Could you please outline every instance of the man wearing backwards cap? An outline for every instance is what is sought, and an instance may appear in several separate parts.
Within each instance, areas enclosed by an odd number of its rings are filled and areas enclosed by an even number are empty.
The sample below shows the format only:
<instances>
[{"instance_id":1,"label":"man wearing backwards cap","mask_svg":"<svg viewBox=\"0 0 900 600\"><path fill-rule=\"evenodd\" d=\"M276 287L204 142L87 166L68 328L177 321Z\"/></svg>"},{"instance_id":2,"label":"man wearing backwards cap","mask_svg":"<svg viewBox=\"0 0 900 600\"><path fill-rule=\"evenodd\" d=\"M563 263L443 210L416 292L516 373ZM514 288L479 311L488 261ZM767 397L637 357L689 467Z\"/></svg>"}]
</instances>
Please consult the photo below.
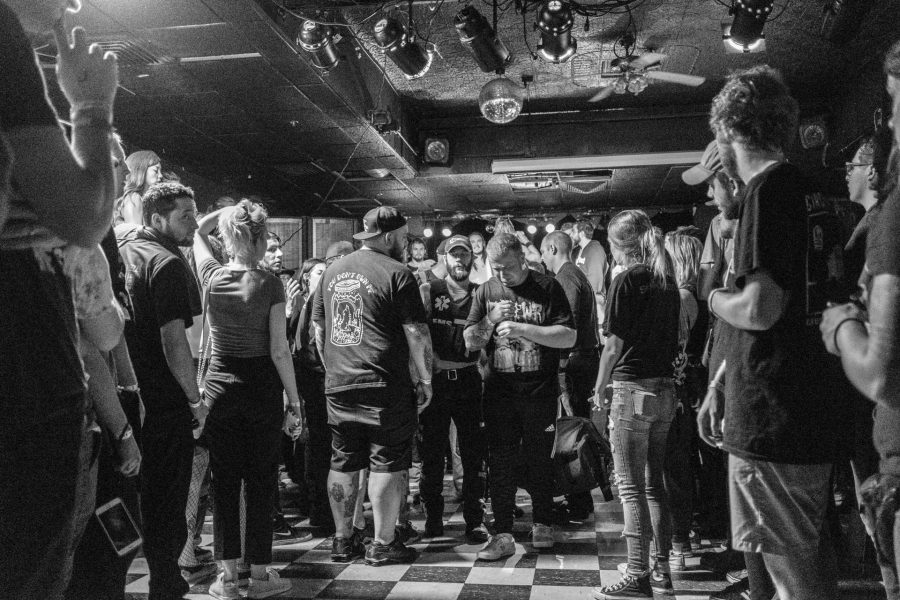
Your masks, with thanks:
<instances>
[{"instance_id":1,"label":"man wearing backwards cap","mask_svg":"<svg viewBox=\"0 0 900 600\"><path fill-rule=\"evenodd\" d=\"M711 199L705 204L708 206L717 206L719 213L711 222L701 260L701 269L698 290L698 298L705 299L711 290L726 284L726 276L733 257L733 234L735 229L738 204L733 193L734 185L732 181L724 171L715 139L707 146L700 163L682 173L682 179L687 185L695 186L704 184L708 185L707 197Z\"/></svg>"},{"instance_id":2,"label":"man wearing backwards cap","mask_svg":"<svg viewBox=\"0 0 900 600\"><path fill-rule=\"evenodd\" d=\"M322 293L316 296L312 317L316 328L316 341L326 369L325 384L329 425L332 433L332 461L328 479L329 497L336 527L331 560L350 561L365 555L367 565L413 562L417 551L406 547L393 530L398 517L411 461L411 441L416 428L416 401L412 398L413 383L410 378L410 359L418 379L415 389L420 412L431 400L432 347L427 320L414 275L400 262L407 247L407 221L395 208L383 206L369 211L363 219L364 231L353 236L363 242L362 248L333 263L324 273L320 285ZM359 473L367 467L370 471L368 490L373 506L375 540L366 551L359 533L352 530L352 520L359 491Z\"/></svg>"},{"instance_id":3,"label":"man wearing backwards cap","mask_svg":"<svg viewBox=\"0 0 900 600\"><path fill-rule=\"evenodd\" d=\"M429 315L429 324L435 352L434 395L432 403L421 415L422 441L420 448L423 463L420 490L426 514L425 535L431 537L443 536L443 496L444 450L447 446L451 418L456 425L463 468L463 512L468 543L481 544L487 541L487 532L483 524L484 509L486 444L480 428L481 416L482 379L478 369L479 351L468 352L463 335L472 303L473 292L477 286L468 280L474 257L468 236L455 235L443 243L446 253L444 258L447 275L442 279L423 284L420 288L424 305Z\"/></svg>"}]
</instances>

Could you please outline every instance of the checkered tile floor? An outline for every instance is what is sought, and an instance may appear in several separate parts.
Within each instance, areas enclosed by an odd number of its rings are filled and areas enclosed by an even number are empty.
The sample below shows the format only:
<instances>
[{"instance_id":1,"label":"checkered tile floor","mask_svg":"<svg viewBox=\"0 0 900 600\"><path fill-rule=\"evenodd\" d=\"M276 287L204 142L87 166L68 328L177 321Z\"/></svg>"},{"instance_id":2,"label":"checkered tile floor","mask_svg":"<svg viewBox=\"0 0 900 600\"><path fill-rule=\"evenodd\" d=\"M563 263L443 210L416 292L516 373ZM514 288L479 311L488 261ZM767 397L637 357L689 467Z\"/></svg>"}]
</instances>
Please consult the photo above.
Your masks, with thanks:
<instances>
[{"instance_id":1,"label":"checkered tile floor","mask_svg":"<svg viewBox=\"0 0 900 600\"><path fill-rule=\"evenodd\" d=\"M454 600L553 600L590 599L593 586L610 584L618 579L616 567L625 558L625 540L620 536L623 524L622 507L617 499L607 503L595 495L595 515L584 523L555 528L556 543L553 549L535 550L529 542L531 506L527 494L521 489L516 503L527 513L517 521L514 536L517 542L515 555L505 560L489 562L475 558L480 546L466 545L464 535L464 524L460 507L446 492L445 537L423 540L414 546L421 554L413 564L369 568L362 560L349 564L332 563L330 559L331 539L315 538L307 542L279 544L274 548L274 567L292 582L292 589L278 598ZM677 598L684 600L706 600L711 592L723 589L728 583L707 571L699 570L699 558L688 559L689 570L674 575ZM147 598L148 578L145 560L137 559L132 566L126 595L135 600ZM883 598L883 590L869 582L848 592L846 582L842 582L842 599ZM205 600L213 598L206 593L211 579L193 587L187 598ZM424 530L424 514L414 508L411 516L417 529ZM294 524L301 530L307 522L299 521ZM211 544L211 537L204 534L204 543ZM205 528L211 532L211 519ZM294 522L288 509L288 521ZM703 551L712 551L707 543ZM453 486L448 479L446 490Z\"/></svg>"}]
</instances>

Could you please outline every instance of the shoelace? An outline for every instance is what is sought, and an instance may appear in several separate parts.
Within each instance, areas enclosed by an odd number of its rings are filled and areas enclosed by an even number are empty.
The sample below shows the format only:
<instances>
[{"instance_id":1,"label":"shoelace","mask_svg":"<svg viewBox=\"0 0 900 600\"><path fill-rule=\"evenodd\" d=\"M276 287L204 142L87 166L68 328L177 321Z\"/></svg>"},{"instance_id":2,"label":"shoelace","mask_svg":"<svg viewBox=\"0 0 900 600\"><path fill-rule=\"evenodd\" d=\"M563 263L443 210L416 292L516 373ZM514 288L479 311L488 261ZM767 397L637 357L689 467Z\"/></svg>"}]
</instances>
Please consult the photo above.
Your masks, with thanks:
<instances>
[{"instance_id":1,"label":"shoelace","mask_svg":"<svg viewBox=\"0 0 900 600\"><path fill-rule=\"evenodd\" d=\"M606 592L617 592L623 590L631 585L637 581L633 576L625 575L617 582L602 589Z\"/></svg>"}]
</instances>

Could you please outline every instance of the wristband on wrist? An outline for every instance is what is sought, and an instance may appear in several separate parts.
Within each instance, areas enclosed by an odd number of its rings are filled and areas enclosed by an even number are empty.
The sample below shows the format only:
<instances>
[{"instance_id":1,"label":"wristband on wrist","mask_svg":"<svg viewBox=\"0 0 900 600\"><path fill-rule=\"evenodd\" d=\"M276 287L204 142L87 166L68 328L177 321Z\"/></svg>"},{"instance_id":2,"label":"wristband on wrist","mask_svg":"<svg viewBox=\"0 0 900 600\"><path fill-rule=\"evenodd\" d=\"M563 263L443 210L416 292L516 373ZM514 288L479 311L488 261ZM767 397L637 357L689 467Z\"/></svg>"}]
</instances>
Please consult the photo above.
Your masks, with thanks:
<instances>
[{"instance_id":1,"label":"wristband on wrist","mask_svg":"<svg viewBox=\"0 0 900 600\"><path fill-rule=\"evenodd\" d=\"M199 407L202 403L202 398L200 398L195 401L190 401L189 399L189 407L193 409Z\"/></svg>"},{"instance_id":2,"label":"wristband on wrist","mask_svg":"<svg viewBox=\"0 0 900 600\"><path fill-rule=\"evenodd\" d=\"M720 288L714 288L710 293L707 299L707 303L708 309L711 314L717 318L720 318L713 308L713 300L716 293L723 290Z\"/></svg>"},{"instance_id":3,"label":"wristband on wrist","mask_svg":"<svg viewBox=\"0 0 900 600\"><path fill-rule=\"evenodd\" d=\"M133 384L129 385L121 386L122 385L117 386L117 390L121 392L123 391L128 392L140 392L140 388L139 388L138 384Z\"/></svg>"},{"instance_id":4,"label":"wristband on wrist","mask_svg":"<svg viewBox=\"0 0 900 600\"><path fill-rule=\"evenodd\" d=\"M838 323L835 327L833 333L833 344L838 356L840 356L841 352L838 343L838 333L842 325L843 325L849 321L856 321L861 325L865 326L865 323L860 319L856 317L847 317L838 322Z\"/></svg>"},{"instance_id":5,"label":"wristband on wrist","mask_svg":"<svg viewBox=\"0 0 900 600\"><path fill-rule=\"evenodd\" d=\"M424 385L430 385L432 384L432 380L430 379L420 379L418 383L420 383Z\"/></svg>"},{"instance_id":6,"label":"wristband on wrist","mask_svg":"<svg viewBox=\"0 0 900 600\"><path fill-rule=\"evenodd\" d=\"M94 103L79 103L71 107L70 112L70 116L73 126L82 125L111 127L113 122L113 114L112 107L106 104Z\"/></svg>"}]
</instances>

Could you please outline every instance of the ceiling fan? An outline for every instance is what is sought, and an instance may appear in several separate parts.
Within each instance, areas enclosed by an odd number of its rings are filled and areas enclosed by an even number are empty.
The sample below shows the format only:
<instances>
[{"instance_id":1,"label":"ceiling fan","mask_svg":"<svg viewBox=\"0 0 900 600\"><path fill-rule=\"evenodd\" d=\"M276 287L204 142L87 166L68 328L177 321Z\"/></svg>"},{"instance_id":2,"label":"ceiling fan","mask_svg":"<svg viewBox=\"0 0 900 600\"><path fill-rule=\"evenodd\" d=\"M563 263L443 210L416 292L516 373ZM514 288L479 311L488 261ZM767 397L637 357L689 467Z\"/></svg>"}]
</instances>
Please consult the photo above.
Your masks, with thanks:
<instances>
[{"instance_id":1,"label":"ceiling fan","mask_svg":"<svg viewBox=\"0 0 900 600\"><path fill-rule=\"evenodd\" d=\"M592 102L599 102L615 94L623 94L627 92L637 95L646 89L651 79L695 87L704 83L706 78L697 76L651 69L657 66L665 59L667 55L651 52L637 56L631 55L621 58L616 58L611 63L611 69L618 69L622 74L615 77L615 81L608 84L587 101Z\"/></svg>"}]
</instances>

